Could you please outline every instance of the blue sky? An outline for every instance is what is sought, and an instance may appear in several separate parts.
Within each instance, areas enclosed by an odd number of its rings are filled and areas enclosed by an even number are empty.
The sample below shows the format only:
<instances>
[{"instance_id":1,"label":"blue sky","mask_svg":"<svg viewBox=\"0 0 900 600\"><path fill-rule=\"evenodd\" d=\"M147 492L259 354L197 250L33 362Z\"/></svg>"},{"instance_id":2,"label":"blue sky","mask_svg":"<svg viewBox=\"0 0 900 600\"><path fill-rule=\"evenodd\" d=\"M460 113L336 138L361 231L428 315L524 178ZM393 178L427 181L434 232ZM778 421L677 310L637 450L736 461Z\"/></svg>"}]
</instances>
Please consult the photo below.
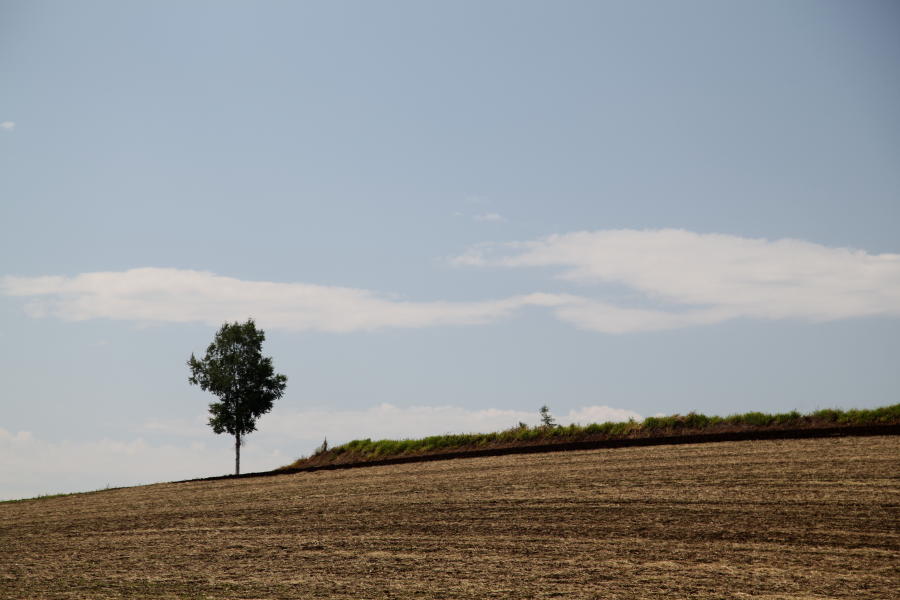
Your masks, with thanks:
<instances>
[{"instance_id":1,"label":"blue sky","mask_svg":"<svg viewBox=\"0 0 900 600\"><path fill-rule=\"evenodd\" d=\"M286 395L247 440L244 469L268 470L309 452L322 441L494 429L537 420L537 408L547 403L561 421L614 419L698 410L709 413L876 406L897 402L900 332L900 10L894 2L48 2L0 1L0 440L0 498L225 473L231 468L230 440L204 425L208 395L187 384L186 357L203 351L222 321L254 317L268 335L265 350L289 379Z\"/></svg>"}]
</instances>

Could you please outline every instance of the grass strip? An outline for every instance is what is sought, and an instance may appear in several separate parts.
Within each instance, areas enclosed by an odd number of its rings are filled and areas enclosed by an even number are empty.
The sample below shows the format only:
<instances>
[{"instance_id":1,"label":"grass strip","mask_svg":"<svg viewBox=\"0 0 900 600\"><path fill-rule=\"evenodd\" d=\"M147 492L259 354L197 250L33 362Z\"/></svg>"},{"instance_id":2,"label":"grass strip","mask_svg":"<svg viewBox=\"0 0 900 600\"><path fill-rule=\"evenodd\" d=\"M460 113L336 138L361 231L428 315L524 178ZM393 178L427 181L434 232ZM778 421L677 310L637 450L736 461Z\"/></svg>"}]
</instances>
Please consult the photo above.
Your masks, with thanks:
<instances>
[{"instance_id":1,"label":"grass strip","mask_svg":"<svg viewBox=\"0 0 900 600\"><path fill-rule=\"evenodd\" d=\"M447 434L416 439L384 440L359 439L331 448L320 448L311 456L301 458L279 470L291 470L317 466L379 461L387 459L509 447L606 440L623 440L701 434L740 432L819 429L842 427L865 427L900 424L900 403L873 409L825 409L806 414L795 411L776 414L752 412L721 417L692 412L687 414L662 417L649 417L641 421L611 422L582 425L528 427L525 423L499 432L468 434Z\"/></svg>"}]
</instances>

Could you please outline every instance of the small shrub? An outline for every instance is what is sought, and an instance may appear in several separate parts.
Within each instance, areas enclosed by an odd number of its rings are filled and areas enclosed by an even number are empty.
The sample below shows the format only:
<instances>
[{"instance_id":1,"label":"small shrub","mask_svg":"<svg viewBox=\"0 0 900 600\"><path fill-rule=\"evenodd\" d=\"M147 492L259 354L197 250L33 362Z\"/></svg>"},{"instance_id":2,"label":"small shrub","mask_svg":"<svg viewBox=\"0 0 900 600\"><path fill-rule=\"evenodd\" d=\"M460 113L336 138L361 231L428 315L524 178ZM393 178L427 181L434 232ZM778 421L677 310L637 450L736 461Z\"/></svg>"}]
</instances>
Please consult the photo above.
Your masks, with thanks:
<instances>
[{"instance_id":1,"label":"small shrub","mask_svg":"<svg viewBox=\"0 0 900 600\"><path fill-rule=\"evenodd\" d=\"M836 410L832 409L822 409L812 413L812 417L816 420L828 422L837 422L841 415L841 411Z\"/></svg>"},{"instance_id":2,"label":"small shrub","mask_svg":"<svg viewBox=\"0 0 900 600\"><path fill-rule=\"evenodd\" d=\"M542 426L548 428L554 428L558 426L554 418L545 404L539 410Z\"/></svg>"},{"instance_id":3,"label":"small shrub","mask_svg":"<svg viewBox=\"0 0 900 600\"><path fill-rule=\"evenodd\" d=\"M800 422L802 417L799 412L795 410L788 413L783 413L774 415L773 420L775 424L780 425L790 425L795 424Z\"/></svg>"},{"instance_id":4,"label":"small shrub","mask_svg":"<svg viewBox=\"0 0 900 600\"><path fill-rule=\"evenodd\" d=\"M709 417L703 414L691 412L684 418L684 425L689 428L704 428L708 426L710 421Z\"/></svg>"}]
</instances>

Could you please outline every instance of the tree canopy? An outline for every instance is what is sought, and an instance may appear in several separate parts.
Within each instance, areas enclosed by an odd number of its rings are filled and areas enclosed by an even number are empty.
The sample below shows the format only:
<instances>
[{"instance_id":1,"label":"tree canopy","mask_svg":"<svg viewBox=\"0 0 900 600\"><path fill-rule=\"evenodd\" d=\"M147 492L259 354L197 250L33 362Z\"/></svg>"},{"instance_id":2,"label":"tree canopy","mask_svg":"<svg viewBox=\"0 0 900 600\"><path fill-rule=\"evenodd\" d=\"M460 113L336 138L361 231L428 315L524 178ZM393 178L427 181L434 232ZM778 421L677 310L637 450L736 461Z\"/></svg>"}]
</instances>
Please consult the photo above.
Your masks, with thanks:
<instances>
[{"instance_id":1,"label":"tree canopy","mask_svg":"<svg viewBox=\"0 0 900 600\"><path fill-rule=\"evenodd\" d=\"M275 373L271 357L263 357L262 344L265 339L264 331L257 329L253 320L249 319L244 323L226 323L221 326L202 359L198 359L192 354L188 362L191 372L189 382L217 396L219 400L209 405L210 416L209 424L216 434L227 433L235 436L235 474L240 474L240 449L243 437L256 430L256 419L271 410L274 400L281 398L286 387L287 376Z\"/></svg>"}]
</instances>

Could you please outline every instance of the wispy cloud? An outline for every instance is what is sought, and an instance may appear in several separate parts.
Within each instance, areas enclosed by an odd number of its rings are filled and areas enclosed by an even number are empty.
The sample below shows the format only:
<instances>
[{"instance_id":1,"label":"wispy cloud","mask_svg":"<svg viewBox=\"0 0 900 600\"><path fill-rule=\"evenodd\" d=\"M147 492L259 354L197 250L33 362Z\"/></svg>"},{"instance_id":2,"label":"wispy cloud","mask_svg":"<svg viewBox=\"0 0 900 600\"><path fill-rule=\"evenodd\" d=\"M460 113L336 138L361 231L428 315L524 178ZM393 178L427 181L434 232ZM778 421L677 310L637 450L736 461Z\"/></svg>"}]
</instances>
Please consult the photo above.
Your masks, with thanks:
<instances>
[{"instance_id":1,"label":"wispy cloud","mask_svg":"<svg viewBox=\"0 0 900 600\"><path fill-rule=\"evenodd\" d=\"M536 293L495 300L468 302L416 302L395 299L362 289L311 284L246 281L199 271L164 268L139 268L120 272L94 272L74 276L4 277L0 282L0 288L6 295L27 297L26 310L33 317L52 316L66 320L77 321L100 318L146 322L199 322L212 324L255 317L262 326L297 331L353 332L389 328L413 328L444 325L466 325L487 323L508 317L526 306L554 306L570 301L564 296Z\"/></svg>"},{"instance_id":2,"label":"wispy cloud","mask_svg":"<svg viewBox=\"0 0 900 600\"><path fill-rule=\"evenodd\" d=\"M342 443L356 438L395 439L452 433L480 433L501 430L516 426L520 422L536 426L540 421L537 407L532 411L490 408L472 409L456 406L418 406L400 407L385 402L367 409L337 411L322 409L279 414L277 418L266 424L267 434L282 434L318 443L325 436L334 443ZM561 423L586 423L612 421L626 421L631 418L642 419L641 415L633 411L605 406L586 406L557 417Z\"/></svg>"},{"instance_id":3,"label":"wispy cloud","mask_svg":"<svg viewBox=\"0 0 900 600\"><path fill-rule=\"evenodd\" d=\"M0 122L0 129L8 131L11 131L15 129L16 123L12 121L2 121L4 122Z\"/></svg>"},{"instance_id":4,"label":"wispy cloud","mask_svg":"<svg viewBox=\"0 0 900 600\"><path fill-rule=\"evenodd\" d=\"M587 329L614 333L666 329L719 322L740 317L771 319L796 318L818 321L870 316L900 316L900 254L870 254L862 250L830 247L799 240L785 239L773 241L718 234L704 234L670 229L666 230L612 230L555 235L528 242L476 245L450 261L459 266L530 267L560 267L560 278L584 284L620 284L642 293L647 300L675 305L674 309L658 310L619 306L600 300L570 297L572 301L554 307L557 317Z\"/></svg>"},{"instance_id":5,"label":"wispy cloud","mask_svg":"<svg viewBox=\"0 0 900 600\"><path fill-rule=\"evenodd\" d=\"M491 213L485 213L474 215L473 219L480 222L505 222L507 219L501 215L492 211Z\"/></svg>"},{"instance_id":6,"label":"wispy cloud","mask_svg":"<svg viewBox=\"0 0 900 600\"><path fill-rule=\"evenodd\" d=\"M118 486L167 481L228 473L233 466L233 456L229 456L227 446L218 449L196 441L185 441L180 444L157 444L141 438L126 441L106 439L90 441L50 441L36 437L28 432L10 432L0 428L0 499L31 497L39 494L84 491L110 486ZM277 451L258 446L248 448L242 456L248 470L275 467L290 461L290 457L278 455Z\"/></svg>"},{"instance_id":7,"label":"wispy cloud","mask_svg":"<svg viewBox=\"0 0 900 600\"><path fill-rule=\"evenodd\" d=\"M675 230L612 230L555 235L528 242L476 245L450 261L458 266L515 268L558 267L558 278L582 284L582 293L531 293L505 298L467 302L403 300L366 289L308 284L241 280L201 271L160 268L139 268L126 271L89 273L68 277L5 277L0 280L0 291L7 295L27 298L26 312L33 317L51 316L74 321L102 318L147 322L199 322L211 324L254 317L263 326L295 331L353 332L384 329L483 324L507 318L527 307L544 307L561 320L588 330L611 333L661 330L716 323L736 318L830 320L871 316L900 316L900 254L870 254L862 250L830 247L794 239L770 240ZM595 284L615 284L633 291L630 301L616 300Z\"/></svg>"},{"instance_id":8,"label":"wispy cloud","mask_svg":"<svg viewBox=\"0 0 900 600\"><path fill-rule=\"evenodd\" d=\"M300 452L311 452L326 437L332 445L340 444L356 439L402 439L454 433L482 433L502 430L517 426L521 422L531 426L540 425L538 406L533 410L482 408L472 409L453 405L431 406L399 406L389 403L382 403L366 408L335 410L323 407L300 410L286 410L277 404L272 414L263 417L259 430L247 440L268 447L288 446ZM206 416L198 415L189 419L151 419L138 430L141 435L163 435L186 439L203 440L212 435ZM603 405L588 405L555 416L561 424L583 424L626 421L630 419L642 420L643 416L631 410Z\"/></svg>"},{"instance_id":9,"label":"wispy cloud","mask_svg":"<svg viewBox=\"0 0 900 600\"><path fill-rule=\"evenodd\" d=\"M0 428L0 500L33 496L45 493L84 491L104 487L177 480L229 473L233 466L232 442L225 436L215 436L206 424L206 418L200 415L190 419L156 419L143 424L137 437L128 440L48 441L25 431L13 432ZM258 431L248 438L242 452L242 472L269 470L290 463L302 454L309 454L326 436L332 445L360 438L378 439L419 437L444 433L487 432L513 427L520 421L530 424L538 424L538 410L529 411L487 408L477 409L449 406L425 406L399 407L387 403L363 409L351 410L310 409L302 411L283 411L277 406L272 414L264 416ZM633 411L603 406L586 406L557 417L562 424L642 419ZM166 436L169 441L161 443L158 436Z\"/></svg>"}]
</instances>

